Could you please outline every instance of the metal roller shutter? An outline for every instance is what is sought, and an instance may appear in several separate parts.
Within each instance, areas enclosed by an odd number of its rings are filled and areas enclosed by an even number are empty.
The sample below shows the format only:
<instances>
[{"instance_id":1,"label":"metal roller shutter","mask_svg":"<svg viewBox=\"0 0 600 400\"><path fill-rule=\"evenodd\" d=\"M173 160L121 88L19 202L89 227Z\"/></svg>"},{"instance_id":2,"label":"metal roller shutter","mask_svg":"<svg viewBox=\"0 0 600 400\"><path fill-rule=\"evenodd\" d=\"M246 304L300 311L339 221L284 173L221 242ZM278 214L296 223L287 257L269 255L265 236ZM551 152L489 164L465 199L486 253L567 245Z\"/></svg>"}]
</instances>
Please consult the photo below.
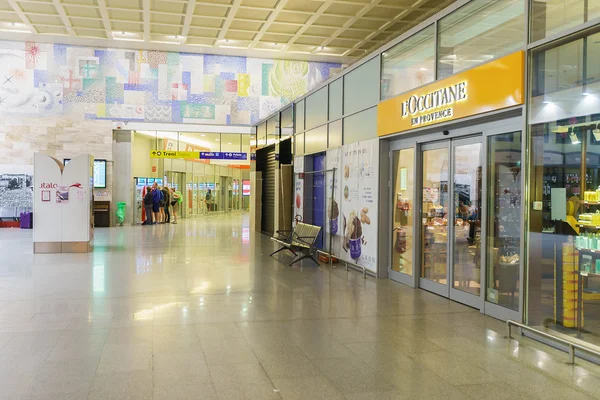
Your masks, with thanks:
<instances>
[{"instance_id":1,"label":"metal roller shutter","mask_svg":"<svg viewBox=\"0 0 600 400\"><path fill-rule=\"evenodd\" d=\"M266 234L273 235L274 233L275 209L275 172L278 167L278 162L275 156L275 146L272 146L259 150L259 154L257 154L257 167L262 173L262 232Z\"/></svg>"}]
</instances>

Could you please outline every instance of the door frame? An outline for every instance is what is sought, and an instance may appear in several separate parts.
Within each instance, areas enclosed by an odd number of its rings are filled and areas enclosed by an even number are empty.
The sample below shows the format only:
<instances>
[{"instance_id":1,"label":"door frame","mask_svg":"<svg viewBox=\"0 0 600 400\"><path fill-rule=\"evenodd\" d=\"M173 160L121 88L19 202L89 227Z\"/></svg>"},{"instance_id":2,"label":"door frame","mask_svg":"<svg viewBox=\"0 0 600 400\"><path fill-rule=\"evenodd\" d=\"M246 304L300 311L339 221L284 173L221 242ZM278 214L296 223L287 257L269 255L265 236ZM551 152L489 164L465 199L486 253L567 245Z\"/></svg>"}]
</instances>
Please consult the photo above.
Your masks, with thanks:
<instances>
[{"instance_id":1,"label":"door frame","mask_svg":"<svg viewBox=\"0 0 600 400\"><path fill-rule=\"evenodd\" d=\"M422 201L422 177L421 150L422 146L437 142L443 142L449 139L459 139L480 134L483 155L482 164L481 248L481 286L480 295L474 305L462 298L462 294L473 296L467 293L459 291L453 300L479 309L481 313L503 320L510 320L523 321L525 294L525 268L523 239L520 247L521 263L520 262L519 307L518 312L486 301L487 287L487 270L488 256L487 252L488 212L487 198L488 194L487 180L488 170L488 138L499 134L515 132L521 132L522 166L525 159L524 139L526 135L523 112L521 115L513 116L478 122L475 120L455 129L458 124L442 125L428 133L418 134L403 134L389 139L389 157L393 161L393 152L405 149L413 149L414 153L413 176L414 185L412 197L416 206ZM428 281L422 286L420 277L421 259L421 220L418 207L413 207L413 267L412 276L400 273L392 270L390 257L393 249L393 237L388 240L387 249L387 270L389 278L415 288L420 287L428 291ZM394 174L392 161L390 162L388 176L389 195L387 217L389 222L393 220L394 195L392 186ZM526 203L522 202L522 220ZM449 135L442 134L449 130ZM523 194L526 188L521 187ZM521 221L522 228L525 221Z\"/></svg>"}]
</instances>

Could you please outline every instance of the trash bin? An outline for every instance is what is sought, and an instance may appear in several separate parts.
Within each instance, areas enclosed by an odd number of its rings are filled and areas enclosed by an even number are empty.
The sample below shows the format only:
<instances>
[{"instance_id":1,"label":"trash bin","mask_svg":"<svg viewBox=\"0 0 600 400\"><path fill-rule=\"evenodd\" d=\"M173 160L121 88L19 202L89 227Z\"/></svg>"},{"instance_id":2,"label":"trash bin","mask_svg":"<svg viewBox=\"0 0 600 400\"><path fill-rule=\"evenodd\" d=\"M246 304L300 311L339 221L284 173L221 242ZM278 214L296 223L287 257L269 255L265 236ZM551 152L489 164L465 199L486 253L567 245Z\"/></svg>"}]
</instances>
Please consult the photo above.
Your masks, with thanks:
<instances>
[{"instance_id":1,"label":"trash bin","mask_svg":"<svg viewBox=\"0 0 600 400\"><path fill-rule=\"evenodd\" d=\"M20 213L20 228L23 229L32 229L32 213L30 212L26 212L24 213Z\"/></svg>"},{"instance_id":2,"label":"trash bin","mask_svg":"<svg viewBox=\"0 0 600 400\"><path fill-rule=\"evenodd\" d=\"M122 226L125 219L126 211L126 203L124 202L118 202L116 203L117 207L116 214L118 225Z\"/></svg>"}]
</instances>

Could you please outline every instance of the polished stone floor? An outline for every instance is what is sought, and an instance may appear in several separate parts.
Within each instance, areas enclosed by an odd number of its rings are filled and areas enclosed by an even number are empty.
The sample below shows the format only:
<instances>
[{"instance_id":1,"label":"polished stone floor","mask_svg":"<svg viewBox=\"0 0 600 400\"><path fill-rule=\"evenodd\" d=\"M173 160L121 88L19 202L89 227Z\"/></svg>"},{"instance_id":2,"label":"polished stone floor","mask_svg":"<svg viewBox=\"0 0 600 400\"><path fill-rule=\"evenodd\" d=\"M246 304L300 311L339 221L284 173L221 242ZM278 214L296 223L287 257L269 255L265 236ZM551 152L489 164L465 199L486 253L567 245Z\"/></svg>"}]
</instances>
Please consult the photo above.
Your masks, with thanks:
<instances>
[{"instance_id":1,"label":"polished stone floor","mask_svg":"<svg viewBox=\"0 0 600 400\"><path fill-rule=\"evenodd\" d=\"M565 364L566 355L528 340L507 341L503 323L483 316L477 311L429 293L386 280L363 279L361 275L341 268L287 267L288 263L267 257L274 245L268 238L250 233L248 215L239 213L181 221L179 225L97 229L93 254L32 255L31 231L0 229L0 399L434 399L600 399L600 367L578 360L575 366Z\"/></svg>"}]
</instances>

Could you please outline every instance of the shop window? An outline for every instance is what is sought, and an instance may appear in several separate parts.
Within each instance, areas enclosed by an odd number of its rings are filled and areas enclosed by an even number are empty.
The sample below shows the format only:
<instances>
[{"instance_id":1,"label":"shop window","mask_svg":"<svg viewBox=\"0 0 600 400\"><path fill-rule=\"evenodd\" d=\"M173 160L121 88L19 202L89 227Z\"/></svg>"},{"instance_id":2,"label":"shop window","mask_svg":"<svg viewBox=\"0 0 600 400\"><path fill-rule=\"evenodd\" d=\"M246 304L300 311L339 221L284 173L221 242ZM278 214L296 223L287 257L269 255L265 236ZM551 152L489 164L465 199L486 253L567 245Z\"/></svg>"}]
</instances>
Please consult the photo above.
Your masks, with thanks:
<instances>
[{"instance_id":1,"label":"shop window","mask_svg":"<svg viewBox=\"0 0 600 400\"><path fill-rule=\"evenodd\" d=\"M524 46L525 34L524 0L474 0L445 17L439 21L438 29L439 33L438 46L437 74L440 79L517 50Z\"/></svg>"},{"instance_id":2,"label":"shop window","mask_svg":"<svg viewBox=\"0 0 600 400\"><path fill-rule=\"evenodd\" d=\"M600 2L596 1L570 0L531 0L531 31L530 40L535 41L540 40L557 33L575 27L600 16Z\"/></svg>"},{"instance_id":3,"label":"shop window","mask_svg":"<svg viewBox=\"0 0 600 400\"><path fill-rule=\"evenodd\" d=\"M529 214L528 253L528 277L527 322L534 326L542 326L599 345L600 341L600 79L597 61L599 33L550 48L536 51L532 55L532 87L529 122L530 138L529 196L532 204Z\"/></svg>"},{"instance_id":4,"label":"shop window","mask_svg":"<svg viewBox=\"0 0 600 400\"><path fill-rule=\"evenodd\" d=\"M415 34L382 53L381 100L390 98L402 93L431 82L435 81L435 27L432 25Z\"/></svg>"}]
</instances>

